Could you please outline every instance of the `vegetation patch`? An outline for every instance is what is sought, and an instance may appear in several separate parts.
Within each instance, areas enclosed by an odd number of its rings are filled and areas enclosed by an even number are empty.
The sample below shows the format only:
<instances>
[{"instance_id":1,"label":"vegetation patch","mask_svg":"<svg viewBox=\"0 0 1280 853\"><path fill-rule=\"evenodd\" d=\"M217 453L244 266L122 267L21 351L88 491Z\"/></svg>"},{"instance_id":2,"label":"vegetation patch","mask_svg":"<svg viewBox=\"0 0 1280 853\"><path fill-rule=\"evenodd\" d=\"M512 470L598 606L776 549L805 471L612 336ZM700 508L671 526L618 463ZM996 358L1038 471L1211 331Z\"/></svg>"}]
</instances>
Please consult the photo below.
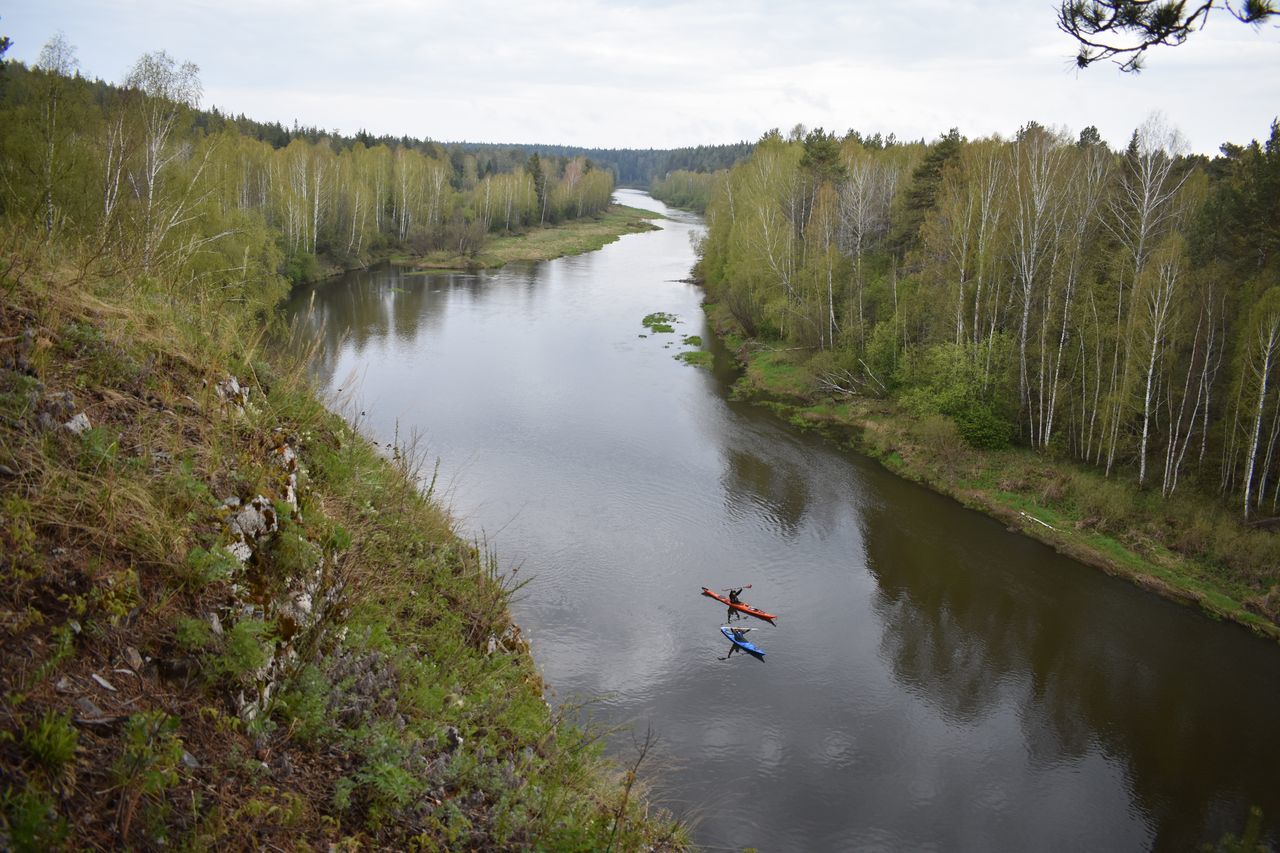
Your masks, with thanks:
<instances>
[{"instance_id":1,"label":"vegetation patch","mask_svg":"<svg viewBox=\"0 0 1280 853\"><path fill-rule=\"evenodd\" d=\"M22 272L0 280L0 609L0 687L7 738L0 738L0 833L12 849L222 847L429 849L668 850L688 847L685 828L648 805L633 773L604 760L599 735L571 725L572 706L554 713L507 602L520 585L481 544L460 541L446 512L417 489L424 458L411 447L396 447L388 460L301 384L301 365L278 363L256 347L258 319L249 311L200 312L156 281L88 275L72 287L37 242L23 258Z\"/></svg>"},{"instance_id":2,"label":"vegetation patch","mask_svg":"<svg viewBox=\"0 0 1280 853\"><path fill-rule=\"evenodd\" d=\"M1227 509L1206 498L1188 494L1170 502L1086 467L1018 448L986 449L969 441L960 424L932 407L825 390L815 364L805 352L752 343L714 306L708 310L718 335L732 328L743 373L733 388L734 396L764 405L800 428L815 428L878 460L891 471L957 498L965 505L994 516L1066 554L1177 601L1195 604L1215 618L1231 619L1264 636L1280 639L1280 598L1275 567L1280 566L1280 543L1274 533L1242 526Z\"/></svg>"},{"instance_id":3,"label":"vegetation patch","mask_svg":"<svg viewBox=\"0 0 1280 853\"><path fill-rule=\"evenodd\" d=\"M659 229L652 220L664 218L661 213L615 204L598 214L567 221L561 224L543 227L532 227L517 233L495 235L488 240L479 252L462 254L445 250L435 250L421 256L403 259L420 270L470 270L499 268L509 263L543 261L595 251L625 235Z\"/></svg>"},{"instance_id":4,"label":"vegetation patch","mask_svg":"<svg viewBox=\"0 0 1280 853\"><path fill-rule=\"evenodd\" d=\"M712 364L713 358L711 353L700 350L692 350L679 353L674 357L678 360L697 367L710 368Z\"/></svg>"},{"instance_id":5,"label":"vegetation patch","mask_svg":"<svg viewBox=\"0 0 1280 853\"><path fill-rule=\"evenodd\" d=\"M654 312L645 316L642 320L642 325L649 329L651 333L657 334L662 333L674 333L674 324L679 321L676 315L664 312Z\"/></svg>"}]
</instances>

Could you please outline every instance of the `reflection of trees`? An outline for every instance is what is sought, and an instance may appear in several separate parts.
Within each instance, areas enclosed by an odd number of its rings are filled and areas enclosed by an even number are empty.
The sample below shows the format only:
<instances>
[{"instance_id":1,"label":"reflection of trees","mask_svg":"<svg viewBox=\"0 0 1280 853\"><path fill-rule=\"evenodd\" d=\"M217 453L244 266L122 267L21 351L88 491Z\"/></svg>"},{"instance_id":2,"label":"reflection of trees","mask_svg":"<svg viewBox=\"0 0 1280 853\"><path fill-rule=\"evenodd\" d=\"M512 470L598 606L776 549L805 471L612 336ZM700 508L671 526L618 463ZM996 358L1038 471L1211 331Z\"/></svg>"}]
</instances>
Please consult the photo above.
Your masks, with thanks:
<instances>
[{"instance_id":1,"label":"reflection of trees","mask_svg":"<svg viewBox=\"0 0 1280 853\"><path fill-rule=\"evenodd\" d=\"M1136 805L1156 829L1155 846L1185 848L1241 830L1248 805L1261 804L1265 814L1280 818L1280 790L1273 773L1280 764L1280 745L1275 720L1280 718L1280 662L1274 649L1229 626L1220 626L1123 584L1074 565L1035 544L1003 535L996 527L972 516L905 493L868 508L865 528L869 569L878 581L877 608L883 619L882 652L900 682L950 721L971 725L1003 703L1016 702L1024 742L1034 768L1073 764L1095 748L1124 768Z\"/></svg>"},{"instance_id":2,"label":"reflection of trees","mask_svg":"<svg viewBox=\"0 0 1280 853\"><path fill-rule=\"evenodd\" d=\"M461 290L468 292L473 299L482 299L486 289L478 276L456 273L414 274L393 266L355 271L336 279L310 286L295 293L285 308L293 327L288 346L297 356L313 351L308 370L321 386L331 383L337 360L344 348L359 354L370 344L392 336L403 341L411 341L440 322L449 293Z\"/></svg>"},{"instance_id":3,"label":"reflection of trees","mask_svg":"<svg viewBox=\"0 0 1280 853\"><path fill-rule=\"evenodd\" d=\"M766 460L749 452L725 448L727 467L722 477L727 509L732 517L739 518L761 514L777 527L782 534L789 537L797 532L808 508L809 488L803 472L799 467L780 460Z\"/></svg>"}]
</instances>

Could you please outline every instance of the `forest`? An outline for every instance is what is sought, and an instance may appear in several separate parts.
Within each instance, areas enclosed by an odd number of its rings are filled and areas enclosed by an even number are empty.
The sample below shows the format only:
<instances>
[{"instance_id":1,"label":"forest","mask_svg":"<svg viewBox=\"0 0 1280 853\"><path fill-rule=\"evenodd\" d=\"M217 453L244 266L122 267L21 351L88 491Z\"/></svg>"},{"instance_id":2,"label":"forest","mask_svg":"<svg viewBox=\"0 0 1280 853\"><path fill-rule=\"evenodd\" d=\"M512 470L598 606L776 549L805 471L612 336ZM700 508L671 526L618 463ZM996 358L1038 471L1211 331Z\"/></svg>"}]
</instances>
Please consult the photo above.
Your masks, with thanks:
<instances>
[{"instance_id":1,"label":"forest","mask_svg":"<svg viewBox=\"0 0 1280 853\"><path fill-rule=\"evenodd\" d=\"M966 139L955 129L934 142L869 146L855 135L842 138L819 129L765 134L751 157L715 183L699 267L711 297L722 301L749 334L809 351L818 380L832 392L894 398L916 416L945 415L972 447L1026 446L1054 458L1068 458L1166 497L1184 489L1215 495L1249 519L1276 514L1280 495L1280 123L1263 142L1224 145L1216 158L1188 154L1180 133L1155 114L1135 129L1125 150L1113 151L1091 127L1076 135L1030 122L1010 138Z\"/></svg>"},{"instance_id":2,"label":"forest","mask_svg":"<svg viewBox=\"0 0 1280 853\"><path fill-rule=\"evenodd\" d=\"M416 140L342 138L313 131L286 132L281 128L198 109L202 91L197 68L159 51L142 56L119 87L79 77L74 52L60 36L47 43L33 69L9 63L0 95L0 149L4 154L0 215L39 222L46 236L59 235L95 247L94 258L156 274L163 270L176 286L244 292L278 271L294 281L317 278L325 269L347 267L389 249L402 248L420 254L437 249L467 257L481 248L487 236L594 215L609 206L615 178L584 156L530 155L501 169L473 155Z\"/></svg>"},{"instance_id":3,"label":"forest","mask_svg":"<svg viewBox=\"0 0 1280 853\"><path fill-rule=\"evenodd\" d=\"M324 406L300 357L285 355L272 333L291 282L399 252L475 252L489 236L595 214L610 204L614 176L581 156L529 155L503 172L469 155L410 140L379 141L287 134L201 110L199 70L160 51L143 56L119 87L84 80L62 37L52 39L34 68L0 64L0 641L0 718L0 849L273 848L687 850L685 827L647 801L644 783L605 760L601 740L546 704L542 680L508 607L515 588L486 544L467 540L424 474L412 440L382 447Z\"/></svg>"}]
</instances>

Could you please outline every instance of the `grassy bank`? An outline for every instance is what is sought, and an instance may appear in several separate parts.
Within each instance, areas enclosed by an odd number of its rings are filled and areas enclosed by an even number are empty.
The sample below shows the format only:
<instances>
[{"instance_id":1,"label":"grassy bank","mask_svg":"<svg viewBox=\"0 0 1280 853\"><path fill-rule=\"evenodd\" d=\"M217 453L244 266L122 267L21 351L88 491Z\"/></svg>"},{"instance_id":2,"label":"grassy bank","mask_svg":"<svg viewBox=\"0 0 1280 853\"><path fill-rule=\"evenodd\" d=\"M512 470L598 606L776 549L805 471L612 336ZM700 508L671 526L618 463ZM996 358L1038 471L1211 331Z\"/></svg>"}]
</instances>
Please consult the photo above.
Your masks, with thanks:
<instances>
[{"instance_id":1,"label":"grassy bank","mask_svg":"<svg viewBox=\"0 0 1280 853\"><path fill-rule=\"evenodd\" d=\"M208 302L155 281L98 277L17 241L8 244L0 290L0 686L0 848L23 850L72 848L393 849L678 849L687 845L681 825L648 809L632 767L614 767L602 758L597 737L573 727L543 701L543 684L506 606L514 584L483 546L459 540L451 519L430 499L429 474L412 446L379 450L321 405L293 365L274 363L261 349L261 320L241 306Z\"/></svg>"},{"instance_id":2,"label":"grassy bank","mask_svg":"<svg viewBox=\"0 0 1280 853\"><path fill-rule=\"evenodd\" d=\"M821 430L902 476L920 482L1049 545L1067 555L1177 601L1195 605L1214 618L1230 619L1265 637L1280 639L1280 534L1243 526L1229 510L1201 495L1177 494L1167 499L1065 459L1024 449L977 450L964 443L953 421L940 415L917 419L890 400L823 393L809 363L809 352L747 339L726 309L708 304L710 322L744 368L734 393L767 406L800 427Z\"/></svg>"},{"instance_id":3,"label":"grassy bank","mask_svg":"<svg viewBox=\"0 0 1280 853\"><path fill-rule=\"evenodd\" d=\"M492 237L478 254L465 256L440 251L420 258L400 257L396 262L407 263L421 269L493 269L514 261L542 261L594 251L624 235L658 229L650 220L663 218L661 214L643 209L614 204L600 215L573 220L554 226L530 229L526 233Z\"/></svg>"}]
</instances>

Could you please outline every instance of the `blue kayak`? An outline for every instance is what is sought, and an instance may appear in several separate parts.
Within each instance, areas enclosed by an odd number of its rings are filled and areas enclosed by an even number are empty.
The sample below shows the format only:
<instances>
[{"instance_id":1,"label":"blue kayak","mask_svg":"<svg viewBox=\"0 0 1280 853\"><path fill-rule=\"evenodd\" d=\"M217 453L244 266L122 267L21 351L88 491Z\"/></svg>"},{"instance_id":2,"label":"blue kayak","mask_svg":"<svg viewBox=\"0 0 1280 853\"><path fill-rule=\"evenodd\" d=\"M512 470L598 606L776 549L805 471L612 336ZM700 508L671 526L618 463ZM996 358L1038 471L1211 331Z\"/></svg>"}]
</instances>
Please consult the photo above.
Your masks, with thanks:
<instances>
[{"instance_id":1,"label":"blue kayak","mask_svg":"<svg viewBox=\"0 0 1280 853\"><path fill-rule=\"evenodd\" d=\"M721 626L720 632L738 648L762 660L765 656L765 652L746 639L739 640L734 637L732 628L728 626Z\"/></svg>"}]
</instances>

